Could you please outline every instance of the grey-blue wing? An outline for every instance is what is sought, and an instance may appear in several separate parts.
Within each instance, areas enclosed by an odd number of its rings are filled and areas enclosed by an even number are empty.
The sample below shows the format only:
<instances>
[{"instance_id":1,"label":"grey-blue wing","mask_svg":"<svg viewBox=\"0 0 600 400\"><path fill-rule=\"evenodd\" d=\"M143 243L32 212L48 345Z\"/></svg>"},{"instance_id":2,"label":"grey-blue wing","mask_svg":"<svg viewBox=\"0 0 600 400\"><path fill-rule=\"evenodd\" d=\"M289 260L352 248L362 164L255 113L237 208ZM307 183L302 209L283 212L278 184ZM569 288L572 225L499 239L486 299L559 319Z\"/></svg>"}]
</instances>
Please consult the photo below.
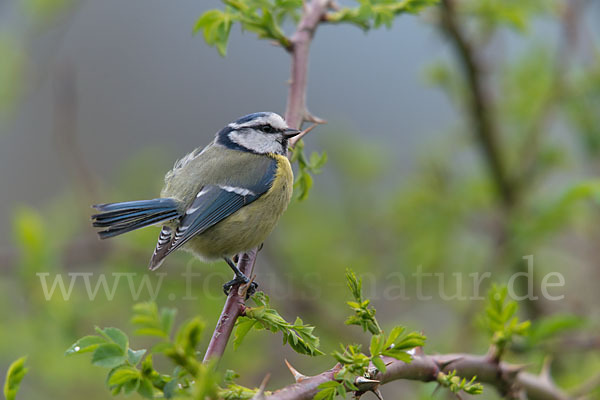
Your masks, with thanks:
<instances>
[{"instance_id":1,"label":"grey-blue wing","mask_svg":"<svg viewBox=\"0 0 600 400\"><path fill-rule=\"evenodd\" d=\"M244 187L224 185L206 185L199 191L191 205L186 210L173 234L169 231L161 232L155 253L150 263L150 269L157 269L165 257L182 246L196 235L200 234L234 213L246 205L254 201L269 190L275 177L277 164L274 159L272 165L258 181L248 187Z\"/></svg>"}]
</instances>

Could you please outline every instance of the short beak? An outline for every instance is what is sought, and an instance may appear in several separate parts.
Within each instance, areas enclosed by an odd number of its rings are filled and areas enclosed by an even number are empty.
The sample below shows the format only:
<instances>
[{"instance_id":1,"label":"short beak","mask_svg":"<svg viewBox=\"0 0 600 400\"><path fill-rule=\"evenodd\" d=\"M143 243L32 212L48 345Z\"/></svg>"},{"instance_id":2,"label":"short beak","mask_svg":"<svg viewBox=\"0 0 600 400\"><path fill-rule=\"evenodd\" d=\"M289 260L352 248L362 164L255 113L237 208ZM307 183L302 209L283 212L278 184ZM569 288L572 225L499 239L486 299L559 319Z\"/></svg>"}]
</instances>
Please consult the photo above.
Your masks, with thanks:
<instances>
[{"instance_id":1,"label":"short beak","mask_svg":"<svg viewBox=\"0 0 600 400\"><path fill-rule=\"evenodd\" d=\"M283 135L286 138L291 138L301 133L301 130L290 128L288 128L284 130Z\"/></svg>"}]
</instances>

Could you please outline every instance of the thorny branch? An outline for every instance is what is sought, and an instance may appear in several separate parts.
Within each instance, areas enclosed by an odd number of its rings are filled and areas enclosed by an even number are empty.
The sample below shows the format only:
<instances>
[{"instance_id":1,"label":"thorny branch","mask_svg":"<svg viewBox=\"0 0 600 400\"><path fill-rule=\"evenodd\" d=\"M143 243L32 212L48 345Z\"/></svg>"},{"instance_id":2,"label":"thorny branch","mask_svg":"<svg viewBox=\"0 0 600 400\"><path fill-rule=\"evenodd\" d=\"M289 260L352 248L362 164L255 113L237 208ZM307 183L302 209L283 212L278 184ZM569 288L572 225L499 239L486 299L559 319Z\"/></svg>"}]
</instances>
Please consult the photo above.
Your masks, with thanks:
<instances>
[{"instance_id":1,"label":"thorny branch","mask_svg":"<svg viewBox=\"0 0 600 400\"><path fill-rule=\"evenodd\" d=\"M480 356L465 354L454 354L430 356L419 353L414 356L412 362L408 364L388 357L383 357L387 367L386 373L377 372L369 379L356 380L357 385L362 393L369 391L377 391L380 385L401 379L425 382L432 382L437 380L438 372L449 373L455 370L459 376L469 379L477 375L477 381L493 386L503 394L508 390L525 393L527 400L568 400L569 396L556 387L546 375L535 375L523 371L523 366L509 364L502 362L497 364L487 356ZM295 373L296 383L275 392L267 399L272 400L310 400L319 391L318 386L333 379L340 366L337 365L331 369L315 376L308 377ZM506 387L507 381L512 387Z\"/></svg>"},{"instance_id":2,"label":"thorny branch","mask_svg":"<svg viewBox=\"0 0 600 400\"><path fill-rule=\"evenodd\" d=\"M306 105L306 93L309 51L311 42L318 25L322 20L330 5L330 0L313 0L305 5L303 15L291 40L291 44L287 49L291 56L291 80L289 89L285 119L290 127L300 128L304 121L310 121L319 123L323 121L309 114ZM204 357L204 361L215 358L219 359L223 354L237 318L242 315L245 307L244 296L238 293L238 287L234 287L229 294ZM255 262L258 250L254 249L239 256L238 268L245 273L251 269ZM290 141L290 147L294 146L298 139Z\"/></svg>"}]
</instances>

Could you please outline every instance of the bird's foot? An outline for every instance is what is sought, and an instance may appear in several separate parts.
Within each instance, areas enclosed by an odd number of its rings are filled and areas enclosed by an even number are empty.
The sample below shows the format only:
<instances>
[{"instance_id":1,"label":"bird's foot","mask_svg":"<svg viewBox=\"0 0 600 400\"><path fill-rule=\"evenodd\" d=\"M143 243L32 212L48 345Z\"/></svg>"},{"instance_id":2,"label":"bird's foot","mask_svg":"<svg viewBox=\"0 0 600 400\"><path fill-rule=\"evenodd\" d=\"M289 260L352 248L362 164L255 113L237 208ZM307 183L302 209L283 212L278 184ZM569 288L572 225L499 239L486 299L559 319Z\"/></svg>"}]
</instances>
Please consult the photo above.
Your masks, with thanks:
<instances>
[{"instance_id":1,"label":"bird's foot","mask_svg":"<svg viewBox=\"0 0 600 400\"><path fill-rule=\"evenodd\" d=\"M244 275L238 275L233 279L227 282L223 285L223 289L224 293L228 296L232 288L235 286L243 284L248 284L248 287L246 291L246 295L245 299L247 300L249 298L255 293L257 288L258 288L258 284L254 281L250 282L250 279Z\"/></svg>"}]
</instances>

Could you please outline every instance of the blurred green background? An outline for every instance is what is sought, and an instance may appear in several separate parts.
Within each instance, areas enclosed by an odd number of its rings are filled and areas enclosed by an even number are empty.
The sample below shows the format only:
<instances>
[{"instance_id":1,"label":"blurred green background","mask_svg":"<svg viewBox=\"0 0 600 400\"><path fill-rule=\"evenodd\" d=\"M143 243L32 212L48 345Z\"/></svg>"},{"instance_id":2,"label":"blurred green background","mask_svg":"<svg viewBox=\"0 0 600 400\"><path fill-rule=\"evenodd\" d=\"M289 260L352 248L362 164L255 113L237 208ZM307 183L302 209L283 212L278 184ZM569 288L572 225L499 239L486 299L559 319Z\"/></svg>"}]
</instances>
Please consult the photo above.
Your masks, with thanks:
<instances>
[{"instance_id":1,"label":"blurred green background","mask_svg":"<svg viewBox=\"0 0 600 400\"><path fill-rule=\"evenodd\" d=\"M312 131L305 143L309 150L327 151L328 159L307 200L293 202L261 253L257 265L258 282L284 317L314 324L327 354L341 342L364 341L359 329L346 327L344 270L349 266L363 276L366 296L372 298L384 327L401 323L428 336L427 352L486 352L488 338L477 322L485 302L448 295L474 296L471 273L492 275L481 284L481 296L493 281L505 285L513 274L527 271L526 256L533 256L535 301L520 301L521 317L533 320L533 334L514 345L509 360L530 365L529 370L538 372L546 355L553 358L553 374L559 384L570 389L597 375L600 368L599 223L600 179L600 3L580 0L464 0L457 3L460 26L485 67L486 109L497 137L497 149L512 194L509 199L498 190L469 107L472 91L460 56L435 7L419 17L400 17L391 28L365 33L352 26L321 26L312 47L308 93L309 108L329 123ZM145 270L159 229L151 228L101 243L89 225L90 204L156 197L164 174L178 157L209 142L222 126L243 114L265 110L284 113L289 65L285 52L234 28L226 59L190 32L197 17L220 2L137 0L124 1L0 0L0 223L6 228L0 231L0 372L2 376L12 360L27 353L31 373L25 378L20 398L109 398L101 370L82 358L65 358L66 347L98 325L128 328L133 303L152 299L145 283L155 287L158 306L178 307L178 321L200 314L211 332L224 301L220 286L230 275L224 263L203 264L184 253L174 254L156 274ZM253 331L238 350L229 349L220 365L240 372L240 384L256 386L269 371L272 389L292 382L283 365L284 357L306 375L331 367L330 357L306 358L281 346L281 337ZM385 398L430 398L435 385L396 381L382 388ZM539 291L545 274L559 272L565 285L549 292L562 300L545 300ZM45 296L42 280L51 285L60 273L70 297L64 300L57 285L53 296ZM414 271L444 274L423 279L423 293L432 298L419 301ZM102 273L107 278L108 295L97 283ZM479 398L498 398L492 389ZM528 288L516 285L520 295Z\"/></svg>"}]
</instances>

